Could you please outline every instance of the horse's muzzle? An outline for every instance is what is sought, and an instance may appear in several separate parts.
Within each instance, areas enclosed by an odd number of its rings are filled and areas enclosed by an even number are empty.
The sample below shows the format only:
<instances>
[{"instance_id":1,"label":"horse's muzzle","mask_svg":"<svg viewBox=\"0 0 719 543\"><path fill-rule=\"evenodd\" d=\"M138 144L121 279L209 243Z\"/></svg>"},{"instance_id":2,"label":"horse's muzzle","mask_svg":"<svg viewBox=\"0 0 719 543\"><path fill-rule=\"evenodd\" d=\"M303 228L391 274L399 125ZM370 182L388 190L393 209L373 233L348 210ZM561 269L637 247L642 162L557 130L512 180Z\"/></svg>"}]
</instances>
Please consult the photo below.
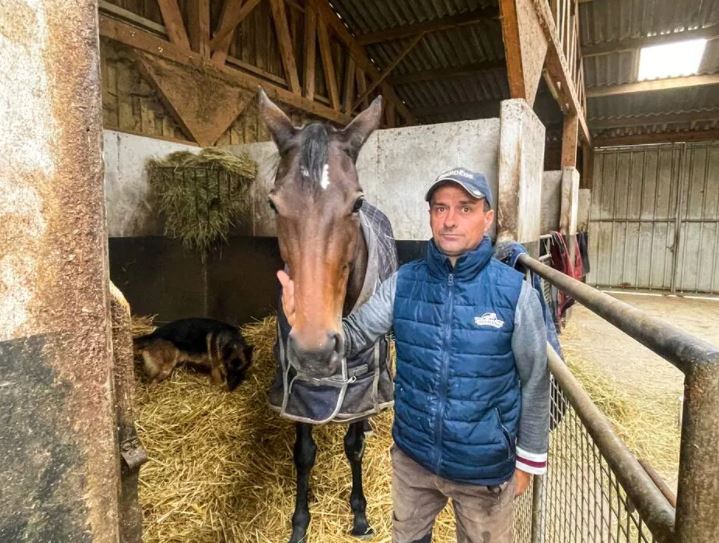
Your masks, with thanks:
<instances>
[{"instance_id":1,"label":"horse's muzzle","mask_svg":"<svg viewBox=\"0 0 719 543\"><path fill-rule=\"evenodd\" d=\"M322 345L309 348L304 346L291 331L288 342L288 355L290 363L304 374L319 378L332 376L337 373L344 354L344 341L342 334L334 332L327 333L326 338Z\"/></svg>"}]
</instances>

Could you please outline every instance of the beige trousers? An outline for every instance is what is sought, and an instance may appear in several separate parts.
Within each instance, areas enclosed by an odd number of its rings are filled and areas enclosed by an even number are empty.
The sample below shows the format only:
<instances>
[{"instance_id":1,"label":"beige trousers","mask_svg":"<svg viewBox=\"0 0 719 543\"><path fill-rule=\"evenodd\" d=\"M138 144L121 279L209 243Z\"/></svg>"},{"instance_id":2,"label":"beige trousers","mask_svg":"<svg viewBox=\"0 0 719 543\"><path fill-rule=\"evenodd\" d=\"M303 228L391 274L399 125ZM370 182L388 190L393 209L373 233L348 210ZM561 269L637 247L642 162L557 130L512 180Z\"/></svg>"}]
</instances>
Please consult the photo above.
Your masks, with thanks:
<instances>
[{"instance_id":1,"label":"beige trousers","mask_svg":"<svg viewBox=\"0 0 719 543\"><path fill-rule=\"evenodd\" d=\"M457 538L458 543L512 543L514 480L492 487L456 483L433 474L418 464L404 453L396 445L392 447L392 464L393 532L392 543L430 543L433 525L436 517L451 498L455 514Z\"/></svg>"}]
</instances>

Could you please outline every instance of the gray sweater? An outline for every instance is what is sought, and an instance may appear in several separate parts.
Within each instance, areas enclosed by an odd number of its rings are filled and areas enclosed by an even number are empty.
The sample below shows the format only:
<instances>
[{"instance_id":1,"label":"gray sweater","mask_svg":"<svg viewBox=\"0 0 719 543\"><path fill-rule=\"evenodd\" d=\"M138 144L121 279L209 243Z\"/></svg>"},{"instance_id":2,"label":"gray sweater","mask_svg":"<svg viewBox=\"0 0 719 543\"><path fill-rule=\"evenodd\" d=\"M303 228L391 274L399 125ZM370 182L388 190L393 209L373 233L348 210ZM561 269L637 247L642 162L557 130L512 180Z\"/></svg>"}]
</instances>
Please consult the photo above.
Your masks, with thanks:
<instances>
[{"instance_id":1,"label":"gray sweater","mask_svg":"<svg viewBox=\"0 0 719 543\"><path fill-rule=\"evenodd\" d=\"M550 385L547 364L546 331L542 309L537 293L528 282L524 282L517 303L512 341L512 349L521 386L522 407L517 438L517 468L529 473L543 474L546 470L549 424ZM347 356L351 355L374 343L377 339L391 330L393 322L393 312L397 278L396 273L385 281L368 301L343 320L343 330L345 338Z\"/></svg>"}]
</instances>

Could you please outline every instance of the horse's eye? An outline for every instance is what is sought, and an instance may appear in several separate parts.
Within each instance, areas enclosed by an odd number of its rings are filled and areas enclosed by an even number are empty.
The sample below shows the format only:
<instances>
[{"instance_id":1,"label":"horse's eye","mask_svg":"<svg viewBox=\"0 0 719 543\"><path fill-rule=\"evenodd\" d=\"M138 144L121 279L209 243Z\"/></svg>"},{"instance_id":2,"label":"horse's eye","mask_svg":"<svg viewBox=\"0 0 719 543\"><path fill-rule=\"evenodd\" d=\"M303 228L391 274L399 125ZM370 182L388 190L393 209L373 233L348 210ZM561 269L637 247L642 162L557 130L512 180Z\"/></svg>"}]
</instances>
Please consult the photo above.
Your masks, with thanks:
<instances>
[{"instance_id":1,"label":"horse's eye","mask_svg":"<svg viewBox=\"0 0 719 543\"><path fill-rule=\"evenodd\" d=\"M278 212L276 207L274 203L271 199L268 199L268 204L269 206L276 215Z\"/></svg>"},{"instance_id":2,"label":"horse's eye","mask_svg":"<svg viewBox=\"0 0 719 543\"><path fill-rule=\"evenodd\" d=\"M358 197L353 206L352 212L357 214L360 210L362 206L364 199L363 197Z\"/></svg>"}]
</instances>

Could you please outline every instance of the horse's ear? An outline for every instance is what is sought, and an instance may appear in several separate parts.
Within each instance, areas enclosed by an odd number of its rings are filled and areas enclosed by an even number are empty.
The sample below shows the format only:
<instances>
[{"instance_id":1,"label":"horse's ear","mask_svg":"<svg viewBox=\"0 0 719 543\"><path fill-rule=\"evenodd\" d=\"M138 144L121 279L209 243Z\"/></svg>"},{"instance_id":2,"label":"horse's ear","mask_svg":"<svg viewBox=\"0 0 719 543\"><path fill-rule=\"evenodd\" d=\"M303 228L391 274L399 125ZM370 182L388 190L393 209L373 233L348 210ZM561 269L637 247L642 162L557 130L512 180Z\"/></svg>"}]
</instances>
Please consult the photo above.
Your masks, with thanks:
<instances>
[{"instance_id":1,"label":"horse's ear","mask_svg":"<svg viewBox=\"0 0 719 543\"><path fill-rule=\"evenodd\" d=\"M279 107L269 99L264 90L260 87L259 96L259 111L262 118L269 130L281 154L287 149L296 131L291 121Z\"/></svg>"},{"instance_id":2,"label":"horse's ear","mask_svg":"<svg viewBox=\"0 0 719 543\"><path fill-rule=\"evenodd\" d=\"M372 102L369 107L356 116L341 132L343 141L346 147L346 151L355 161L361 148L373 131L379 127L381 119L382 107L382 97L378 96Z\"/></svg>"}]
</instances>

